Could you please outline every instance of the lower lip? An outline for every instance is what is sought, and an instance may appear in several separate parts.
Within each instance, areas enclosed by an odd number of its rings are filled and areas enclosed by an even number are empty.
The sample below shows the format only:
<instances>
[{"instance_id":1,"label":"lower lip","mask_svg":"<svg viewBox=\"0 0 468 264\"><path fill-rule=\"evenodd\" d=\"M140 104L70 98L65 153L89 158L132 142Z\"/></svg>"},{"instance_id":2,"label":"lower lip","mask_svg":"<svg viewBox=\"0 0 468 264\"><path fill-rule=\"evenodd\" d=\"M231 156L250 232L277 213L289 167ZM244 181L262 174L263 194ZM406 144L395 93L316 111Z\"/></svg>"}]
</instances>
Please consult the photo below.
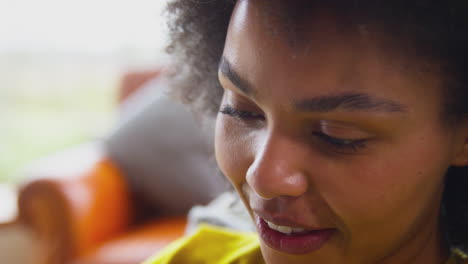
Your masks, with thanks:
<instances>
[{"instance_id":1,"label":"lower lip","mask_svg":"<svg viewBox=\"0 0 468 264\"><path fill-rule=\"evenodd\" d=\"M284 234L275 230L271 229L268 225L264 220L257 216L256 222L260 237L268 246L276 250L289 254L295 254L295 255L311 253L320 249L332 236L336 230L334 229L323 229L311 231L306 233L296 234Z\"/></svg>"}]
</instances>

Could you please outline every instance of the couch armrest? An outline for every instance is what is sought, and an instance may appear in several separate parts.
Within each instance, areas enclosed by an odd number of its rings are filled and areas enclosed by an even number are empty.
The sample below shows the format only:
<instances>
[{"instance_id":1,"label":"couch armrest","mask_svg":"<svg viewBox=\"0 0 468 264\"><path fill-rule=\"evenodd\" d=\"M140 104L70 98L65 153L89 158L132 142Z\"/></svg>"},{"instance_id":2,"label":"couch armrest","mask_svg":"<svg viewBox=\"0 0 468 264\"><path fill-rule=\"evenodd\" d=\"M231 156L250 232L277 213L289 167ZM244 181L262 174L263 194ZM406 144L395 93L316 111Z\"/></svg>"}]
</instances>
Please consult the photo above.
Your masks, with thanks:
<instances>
[{"instance_id":1,"label":"couch armrest","mask_svg":"<svg viewBox=\"0 0 468 264\"><path fill-rule=\"evenodd\" d=\"M123 176L115 164L108 159L103 158L88 172L73 178L63 179L36 179L22 187L19 193L19 220L31 228L40 241L40 263L55 264L64 264L70 259L85 254L101 242L121 233L129 227L133 216L129 192Z\"/></svg>"},{"instance_id":2,"label":"couch armrest","mask_svg":"<svg viewBox=\"0 0 468 264\"><path fill-rule=\"evenodd\" d=\"M158 218L139 226L100 245L86 256L81 257L72 262L74 264L136 264L141 263L165 247L171 242L183 236L187 222L186 216L173 216L171 217Z\"/></svg>"}]
</instances>

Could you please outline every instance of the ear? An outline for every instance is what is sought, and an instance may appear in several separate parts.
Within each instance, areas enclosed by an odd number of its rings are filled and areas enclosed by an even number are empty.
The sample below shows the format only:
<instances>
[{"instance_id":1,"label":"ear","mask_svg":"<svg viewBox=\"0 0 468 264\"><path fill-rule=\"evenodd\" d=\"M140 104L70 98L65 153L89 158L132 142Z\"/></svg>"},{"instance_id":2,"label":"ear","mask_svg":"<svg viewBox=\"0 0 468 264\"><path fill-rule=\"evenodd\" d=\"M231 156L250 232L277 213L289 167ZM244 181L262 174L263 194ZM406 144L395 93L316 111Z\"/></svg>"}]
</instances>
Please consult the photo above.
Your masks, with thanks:
<instances>
[{"instance_id":1,"label":"ear","mask_svg":"<svg viewBox=\"0 0 468 264\"><path fill-rule=\"evenodd\" d=\"M455 141L457 151L452 163L452 166L468 166L468 123L465 119L465 124L461 126L460 125L460 130L457 136L456 137L456 143Z\"/></svg>"}]
</instances>

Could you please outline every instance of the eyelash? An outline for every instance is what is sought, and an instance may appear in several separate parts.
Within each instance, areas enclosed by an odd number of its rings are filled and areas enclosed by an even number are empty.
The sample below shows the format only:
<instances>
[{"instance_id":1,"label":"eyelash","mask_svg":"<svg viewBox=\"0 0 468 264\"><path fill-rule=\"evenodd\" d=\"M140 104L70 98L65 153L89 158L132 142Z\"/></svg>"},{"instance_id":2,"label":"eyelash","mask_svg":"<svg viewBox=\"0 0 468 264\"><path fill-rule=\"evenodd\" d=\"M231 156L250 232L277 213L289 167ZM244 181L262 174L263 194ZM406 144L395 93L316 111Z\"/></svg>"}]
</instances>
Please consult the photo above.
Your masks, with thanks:
<instances>
[{"instance_id":1,"label":"eyelash","mask_svg":"<svg viewBox=\"0 0 468 264\"><path fill-rule=\"evenodd\" d=\"M220 111L220 113L234 117L238 119L246 121L249 120L265 120L264 116L263 115L254 113L255 112L244 111L237 109L236 109L231 106L227 105L228 106L224 106Z\"/></svg>"},{"instance_id":2,"label":"eyelash","mask_svg":"<svg viewBox=\"0 0 468 264\"><path fill-rule=\"evenodd\" d=\"M345 153L351 151L356 152L366 147L366 139L353 140L349 139L344 139L333 137L321 132L314 132L312 134L324 142L332 146L336 150L340 152L344 152ZM240 110L228 105L223 107L219 112L226 115L233 117L242 121L246 121L265 120L265 117L263 115L252 112Z\"/></svg>"},{"instance_id":3,"label":"eyelash","mask_svg":"<svg viewBox=\"0 0 468 264\"><path fill-rule=\"evenodd\" d=\"M353 140L347 139L343 139L330 136L321 132L314 132L313 134L322 140L331 145L337 149L341 151L347 151L352 150L350 151L356 152L366 147L366 139Z\"/></svg>"}]
</instances>

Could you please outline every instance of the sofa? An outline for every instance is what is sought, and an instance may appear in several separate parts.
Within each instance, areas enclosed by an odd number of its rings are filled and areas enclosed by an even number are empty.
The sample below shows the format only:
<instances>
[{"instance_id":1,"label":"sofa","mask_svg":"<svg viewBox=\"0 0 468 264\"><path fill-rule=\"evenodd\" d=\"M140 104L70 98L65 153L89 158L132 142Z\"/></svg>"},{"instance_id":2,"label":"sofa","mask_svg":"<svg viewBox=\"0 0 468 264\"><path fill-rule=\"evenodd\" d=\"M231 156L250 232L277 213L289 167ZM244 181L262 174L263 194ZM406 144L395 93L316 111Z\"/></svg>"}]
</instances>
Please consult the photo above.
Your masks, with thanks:
<instances>
[{"instance_id":1,"label":"sofa","mask_svg":"<svg viewBox=\"0 0 468 264\"><path fill-rule=\"evenodd\" d=\"M118 119L113 129L103 138L45 158L27 170L27 180L20 188L18 202L18 221L34 234L37 247L34 258L36 264L62 264L66 263L89 264L128 264L139 263L184 234L187 221L187 212L194 205L205 204L227 189L227 184L218 171L213 156L212 125L196 119L188 108L169 97L170 82L156 71L127 74L122 82Z\"/></svg>"}]
</instances>

